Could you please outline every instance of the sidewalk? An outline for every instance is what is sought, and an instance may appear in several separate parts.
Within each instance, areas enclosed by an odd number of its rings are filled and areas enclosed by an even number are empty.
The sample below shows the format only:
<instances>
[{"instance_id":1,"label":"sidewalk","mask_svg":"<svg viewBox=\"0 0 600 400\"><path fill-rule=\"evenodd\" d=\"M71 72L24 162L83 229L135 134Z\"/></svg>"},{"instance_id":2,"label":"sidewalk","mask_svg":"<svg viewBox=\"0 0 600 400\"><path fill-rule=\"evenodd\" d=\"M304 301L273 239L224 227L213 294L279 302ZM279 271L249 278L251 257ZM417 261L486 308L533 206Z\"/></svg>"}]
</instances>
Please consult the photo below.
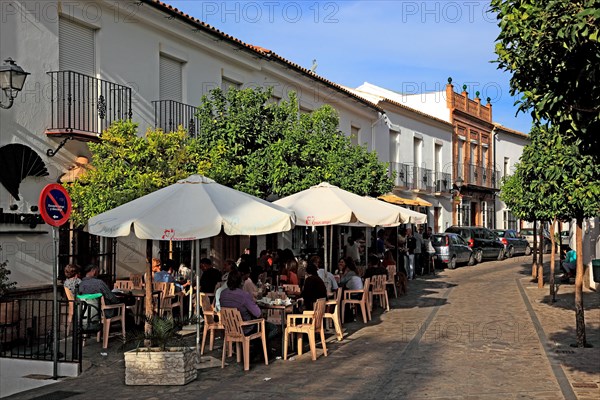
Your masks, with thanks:
<instances>
[{"instance_id":1,"label":"sidewalk","mask_svg":"<svg viewBox=\"0 0 600 400\"><path fill-rule=\"evenodd\" d=\"M246 372L230 358L225 369L220 368L221 340L217 340L215 350L206 353L197 380L185 386L133 387L124 385L123 352L115 338L110 341L107 355L102 357L100 347L93 339L85 349L84 358L92 364L80 377L65 379L55 384L13 395L9 399L147 399L217 399L230 398L299 399L321 397L332 399L365 399L436 398L475 399L535 398L554 399L570 398L597 399L600 388L600 293L584 292L587 341L595 347L588 350L569 347L575 340L575 323L573 285L560 285L555 305L547 304L549 288L538 289L531 280L527 266L514 259L443 271L434 278L430 276L411 281L408 295L391 300L392 309L384 314L378 307L370 323L355 322L344 325L345 334L343 342L337 342L332 334L328 335L328 356L324 358L317 340L318 358L314 363L307 354L289 361L272 358L267 366L260 360L251 362L250 371ZM279 353L278 338L270 343Z\"/></svg>"}]
</instances>

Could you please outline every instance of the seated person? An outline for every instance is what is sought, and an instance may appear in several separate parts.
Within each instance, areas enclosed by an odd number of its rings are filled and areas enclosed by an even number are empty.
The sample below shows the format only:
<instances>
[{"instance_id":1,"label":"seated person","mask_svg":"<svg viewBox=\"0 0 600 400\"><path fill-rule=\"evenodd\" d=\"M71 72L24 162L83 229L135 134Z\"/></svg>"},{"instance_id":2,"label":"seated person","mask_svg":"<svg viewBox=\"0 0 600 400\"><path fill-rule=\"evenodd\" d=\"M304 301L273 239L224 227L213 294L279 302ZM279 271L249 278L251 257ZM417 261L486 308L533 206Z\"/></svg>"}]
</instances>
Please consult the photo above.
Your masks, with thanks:
<instances>
[{"instance_id":1,"label":"seated person","mask_svg":"<svg viewBox=\"0 0 600 400\"><path fill-rule=\"evenodd\" d=\"M237 270L232 270L229 274L227 282L227 287L220 294L219 302L221 307L234 308L239 310L243 321L246 321L260 318L262 314L261 310L255 302L253 297L247 292L241 289L242 283L242 274ZM272 338L276 333L276 327L272 324L265 322L266 334L267 338ZM245 335L249 335L257 331L258 327L257 325L243 327Z\"/></svg>"},{"instance_id":2,"label":"seated person","mask_svg":"<svg viewBox=\"0 0 600 400\"><path fill-rule=\"evenodd\" d=\"M565 258L562 264L563 268L567 274L567 277L574 277L576 273L576 265L577 255L575 250L571 249L570 248L568 252L565 248L564 252L567 254L565 254Z\"/></svg>"},{"instance_id":3,"label":"seated person","mask_svg":"<svg viewBox=\"0 0 600 400\"><path fill-rule=\"evenodd\" d=\"M238 270L242 277L242 290L248 293L256 300L258 293L259 290L250 277L251 273L250 269L246 263L242 261L239 266Z\"/></svg>"},{"instance_id":4,"label":"seated person","mask_svg":"<svg viewBox=\"0 0 600 400\"><path fill-rule=\"evenodd\" d=\"M81 283L80 274L80 267L75 264L67 264L64 269L65 279L63 285L70 290L73 295L75 295L76 289L76 285L79 285Z\"/></svg>"},{"instance_id":5,"label":"seated person","mask_svg":"<svg viewBox=\"0 0 600 400\"><path fill-rule=\"evenodd\" d=\"M109 288L104 281L97 278L100 269L94 264L89 264L84 269L85 276L83 277L79 286L79 294L88 294L101 293L103 296L106 304L118 304L122 302L119 299ZM106 315L109 319L114 314L115 310L107 310Z\"/></svg>"},{"instance_id":6,"label":"seated person","mask_svg":"<svg viewBox=\"0 0 600 400\"><path fill-rule=\"evenodd\" d=\"M303 299L304 306L304 310L313 310L314 304L318 299L327 297L327 290L323 280L319 277L317 267L316 265L311 263L307 266L306 273L306 277L303 288L299 297Z\"/></svg>"},{"instance_id":7,"label":"seated person","mask_svg":"<svg viewBox=\"0 0 600 400\"><path fill-rule=\"evenodd\" d=\"M220 297L223 291L227 289L228 288L227 283L226 281L225 283L221 285L217 290L216 288L215 297L215 311L219 312L221 307L220 302ZM227 274L227 278L229 275L233 270L237 273L239 273L237 266L231 266Z\"/></svg>"},{"instance_id":8,"label":"seated person","mask_svg":"<svg viewBox=\"0 0 600 400\"><path fill-rule=\"evenodd\" d=\"M378 257L374 256L370 256L369 258L368 267L366 271L365 270L364 278L371 278L376 275L386 275L387 277L387 269L380 264L380 261Z\"/></svg>"},{"instance_id":9,"label":"seated person","mask_svg":"<svg viewBox=\"0 0 600 400\"><path fill-rule=\"evenodd\" d=\"M214 293L216 285L221 281L221 273L218 269L214 268L211 260L207 258L203 258L200 262L200 269L202 270L202 274L200 278L200 290L205 293Z\"/></svg>"}]
</instances>

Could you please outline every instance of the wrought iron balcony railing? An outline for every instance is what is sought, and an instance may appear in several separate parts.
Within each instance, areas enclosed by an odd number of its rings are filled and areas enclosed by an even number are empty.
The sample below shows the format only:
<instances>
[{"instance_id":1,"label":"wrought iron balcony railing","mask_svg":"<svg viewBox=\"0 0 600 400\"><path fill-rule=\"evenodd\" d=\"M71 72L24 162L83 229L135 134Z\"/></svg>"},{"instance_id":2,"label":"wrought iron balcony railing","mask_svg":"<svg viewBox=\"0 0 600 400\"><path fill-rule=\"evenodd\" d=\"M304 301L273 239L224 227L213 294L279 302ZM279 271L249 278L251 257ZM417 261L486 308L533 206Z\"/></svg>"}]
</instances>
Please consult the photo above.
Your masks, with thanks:
<instances>
[{"instance_id":1,"label":"wrought iron balcony railing","mask_svg":"<svg viewBox=\"0 0 600 400\"><path fill-rule=\"evenodd\" d=\"M198 133L199 123L198 119L196 116L197 107L172 100L158 100L152 102L154 107L154 116L155 128L159 128L167 132L175 130L181 125L188 133L191 137L196 137Z\"/></svg>"},{"instance_id":2,"label":"wrought iron balcony railing","mask_svg":"<svg viewBox=\"0 0 600 400\"><path fill-rule=\"evenodd\" d=\"M418 167L411 164L401 163L397 163L391 162L389 168L390 177L394 180L395 186L405 189L422 191L429 193L440 193L445 191L449 191L449 186L451 183L451 174L432 170L422 167Z\"/></svg>"},{"instance_id":3,"label":"wrought iron balcony railing","mask_svg":"<svg viewBox=\"0 0 600 400\"><path fill-rule=\"evenodd\" d=\"M495 189L499 189L500 183L500 172L492 168L485 168L485 167L473 164L456 163L455 176L463 178L465 184Z\"/></svg>"},{"instance_id":4,"label":"wrought iron balcony railing","mask_svg":"<svg viewBox=\"0 0 600 400\"><path fill-rule=\"evenodd\" d=\"M52 71L47 73L51 78L51 121L48 133L92 135L96 136L100 134L114 122L118 120L132 119L132 88L72 71Z\"/></svg>"}]
</instances>

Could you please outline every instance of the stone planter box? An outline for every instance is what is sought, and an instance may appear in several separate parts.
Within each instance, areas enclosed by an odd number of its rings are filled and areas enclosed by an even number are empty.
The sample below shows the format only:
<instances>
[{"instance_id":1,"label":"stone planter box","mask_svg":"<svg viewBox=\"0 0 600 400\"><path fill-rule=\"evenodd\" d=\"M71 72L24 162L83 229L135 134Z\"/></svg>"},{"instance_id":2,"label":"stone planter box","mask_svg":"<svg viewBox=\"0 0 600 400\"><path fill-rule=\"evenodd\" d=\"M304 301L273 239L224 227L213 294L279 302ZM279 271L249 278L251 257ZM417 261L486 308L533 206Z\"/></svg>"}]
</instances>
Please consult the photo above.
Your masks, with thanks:
<instances>
[{"instance_id":1,"label":"stone planter box","mask_svg":"<svg viewBox=\"0 0 600 400\"><path fill-rule=\"evenodd\" d=\"M140 348L125 352L125 381L126 385L184 385L196 379L197 375L196 365L198 360L195 350L191 348L169 348L164 352L157 348Z\"/></svg>"}]
</instances>

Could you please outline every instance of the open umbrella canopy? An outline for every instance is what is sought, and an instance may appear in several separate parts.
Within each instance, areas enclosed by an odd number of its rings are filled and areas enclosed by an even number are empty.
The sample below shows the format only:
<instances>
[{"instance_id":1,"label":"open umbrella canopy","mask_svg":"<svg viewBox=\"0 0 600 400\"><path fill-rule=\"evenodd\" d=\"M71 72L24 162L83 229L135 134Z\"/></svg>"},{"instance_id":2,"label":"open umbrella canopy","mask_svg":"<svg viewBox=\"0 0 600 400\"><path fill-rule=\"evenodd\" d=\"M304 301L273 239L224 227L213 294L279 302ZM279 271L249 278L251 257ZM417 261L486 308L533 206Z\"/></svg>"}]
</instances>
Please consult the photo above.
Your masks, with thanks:
<instances>
[{"instance_id":1,"label":"open umbrella canopy","mask_svg":"<svg viewBox=\"0 0 600 400\"><path fill-rule=\"evenodd\" d=\"M136 236L141 239L162 240L191 240L212 237L218 235L222 227L226 235L260 235L288 231L294 227L295 217L292 211L250 195L219 184L212 180L200 175L193 175L174 184L139 198L91 218L88 224L88 229L91 234L108 237L129 236L132 226Z\"/></svg>"},{"instance_id":2,"label":"open umbrella canopy","mask_svg":"<svg viewBox=\"0 0 600 400\"><path fill-rule=\"evenodd\" d=\"M310 226L331 225L353 223L359 223L369 226L391 226L395 224L402 223L401 208L343 190L336 186L325 182L276 201L274 204L291 209L296 213L296 224L302 226Z\"/></svg>"}]
</instances>

